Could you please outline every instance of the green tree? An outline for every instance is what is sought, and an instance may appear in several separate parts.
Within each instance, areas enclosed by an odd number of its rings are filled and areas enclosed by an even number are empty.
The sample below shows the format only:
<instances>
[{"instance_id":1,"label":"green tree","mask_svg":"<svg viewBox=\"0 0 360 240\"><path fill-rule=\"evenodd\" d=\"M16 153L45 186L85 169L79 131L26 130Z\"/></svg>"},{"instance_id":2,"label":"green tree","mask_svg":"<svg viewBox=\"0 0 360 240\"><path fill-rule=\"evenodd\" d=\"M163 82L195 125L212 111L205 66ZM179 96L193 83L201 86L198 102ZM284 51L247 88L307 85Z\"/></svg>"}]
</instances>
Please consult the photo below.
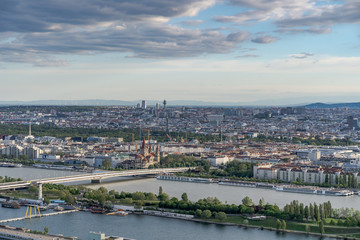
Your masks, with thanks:
<instances>
[{"instance_id":1,"label":"green tree","mask_svg":"<svg viewBox=\"0 0 360 240\"><path fill-rule=\"evenodd\" d=\"M310 210L308 206L305 206L304 211L304 216L307 220L309 218L310 214Z\"/></svg>"},{"instance_id":2,"label":"green tree","mask_svg":"<svg viewBox=\"0 0 360 240\"><path fill-rule=\"evenodd\" d=\"M145 200L146 198L144 193L142 192L136 192L132 194L133 201L134 200Z\"/></svg>"},{"instance_id":3,"label":"green tree","mask_svg":"<svg viewBox=\"0 0 360 240\"><path fill-rule=\"evenodd\" d=\"M315 203L314 204L314 217L316 221L319 221L320 219L320 214L318 205Z\"/></svg>"},{"instance_id":4,"label":"green tree","mask_svg":"<svg viewBox=\"0 0 360 240\"><path fill-rule=\"evenodd\" d=\"M307 223L305 226L305 231L308 233L310 231L310 227Z\"/></svg>"},{"instance_id":5,"label":"green tree","mask_svg":"<svg viewBox=\"0 0 360 240\"><path fill-rule=\"evenodd\" d=\"M314 219L314 208L311 202L310 205L309 209L310 213L310 218L313 219Z\"/></svg>"},{"instance_id":6,"label":"green tree","mask_svg":"<svg viewBox=\"0 0 360 240\"><path fill-rule=\"evenodd\" d=\"M162 193L163 195L163 189L161 185L159 188L159 192L158 195L159 197Z\"/></svg>"},{"instance_id":7,"label":"green tree","mask_svg":"<svg viewBox=\"0 0 360 240\"><path fill-rule=\"evenodd\" d=\"M286 230L286 221L284 220L282 220L282 229L285 230Z\"/></svg>"},{"instance_id":8,"label":"green tree","mask_svg":"<svg viewBox=\"0 0 360 240\"><path fill-rule=\"evenodd\" d=\"M262 207L265 203L265 201L263 197L261 197L259 201L259 206Z\"/></svg>"},{"instance_id":9,"label":"green tree","mask_svg":"<svg viewBox=\"0 0 360 240\"><path fill-rule=\"evenodd\" d=\"M43 202L46 204L50 204L50 202L49 198L45 196Z\"/></svg>"},{"instance_id":10,"label":"green tree","mask_svg":"<svg viewBox=\"0 0 360 240\"><path fill-rule=\"evenodd\" d=\"M141 199L139 202L138 200L135 204L135 207L139 209L144 205L144 203Z\"/></svg>"},{"instance_id":11,"label":"green tree","mask_svg":"<svg viewBox=\"0 0 360 240\"><path fill-rule=\"evenodd\" d=\"M201 217L202 213L202 210L200 209L196 209L195 214L195 216L200 217Z\"/></svg>"},{"instance_id":12,"label":"green tree","mask_svg":"<svg viewBox=\"0 0 360 240\"><path fill-rule=\"evenodd\" d=\"M163 193L157 197L160 199L158 200L163 201L167 201L169 198L168 194L164 193Z\"/></svg>"},{"instance_id":13,"label":"green tree","mask_svg":"<svg viewBox=\"0 0 360 240\"><path fill-rule=\"evenodd\" d=\"M157 198L155 194L153 193L149 193L146 195L146 199L151 201L155 201Z\"/></svg>"},{"instance_id":14,"label":"green tree","mask_svg":"<svg viewBox=\"0 0 360 240\"><path fill-rule=\"evenodd\" d=\"M110 159L108 158L106 158L102 163L102 167L105 169L110 169L112 167L112 163Z\"/></svg>"},{"instance_id":15,"label":"green tree","mask_svg":"<svg viewBox=\"0 0 360 240\"><path fill-rule=\"evenodd\" d=\"M65 199L64 199L66 203L71 205L75 203L75 199L70 192L66 190L65 195Z\"/></svg>"},{"instance_id":16,"label":"green tree","mask_svg":"<svg viewBox=\"0 0 360 240\"><path fill-rule=\"evenodd\" d=\"M278 219L277 218L276 225L276 229L279 230L282 228L282 222Z\"/></svg>"},{"instance_id":17,"label":"green tree","mask_svg":"<svg viewBox=\"0 0 360 240\"><path fill-rule=\"evenodd\" d=\"M132 198L125 198L123 201L124 204L132 204L133 202Z\"/></svg>"},{"instance_id":18,"label":"green tree","mask_svg":"<svg viewBox=\"0 0 360 240\"><path fill-rule=\"evenodd\" d=\"M247 196L246 197L242 199L242 204L248 206L249 206L253 205L253 202L251 198Z\"/></svg>"},{"instance_id":19,"label":"green tree","mask_svg":"<svg viewBox=\"0 0 360 240\"><path fill-rule=\"evenodd\" d=\"M211 211L209 210L206 210L202 211L201 217L205 219L209 219L212 215Z\"/></svg>"},{"instance_id":20,"label":"green tree","mask_svg":"<svg viewBox=\"0 0 360 240\"><path fill-rule=\"evenodd\" d=\"M226 213L222 212L218 212L216 215L216 218L221 221L223 221L227 219L227 217Z\"/></svg>"},{"instance_id":21,"label":"green tree","mask_svg":"<svg viewBox=\"0 0 360 240\"><path fill-rule=\"evenodd\" d=\"M49 231L48 227L45 227L44 230L44 234L47 235Z\"/></svg>"},{"instance_id":22,"label":"green tree","mask_svg":"<svg viewBox=\"0 0 360 240\"><path fill-rule=\"evenodd\" d=\"M187 193L183 193L181 197L183 201L188 202L188 198Z\"/></svg>"},{"instance_id":23,"label":"green tree","mask_svg":"<svg viewBox=\"0 0 360 240\"><path fill-rule=\"evenodd\" d=\"M324 223L325 222L321 221L319 223L319 230L322 236L325 232Z\"/></svg>"}]
</instances>

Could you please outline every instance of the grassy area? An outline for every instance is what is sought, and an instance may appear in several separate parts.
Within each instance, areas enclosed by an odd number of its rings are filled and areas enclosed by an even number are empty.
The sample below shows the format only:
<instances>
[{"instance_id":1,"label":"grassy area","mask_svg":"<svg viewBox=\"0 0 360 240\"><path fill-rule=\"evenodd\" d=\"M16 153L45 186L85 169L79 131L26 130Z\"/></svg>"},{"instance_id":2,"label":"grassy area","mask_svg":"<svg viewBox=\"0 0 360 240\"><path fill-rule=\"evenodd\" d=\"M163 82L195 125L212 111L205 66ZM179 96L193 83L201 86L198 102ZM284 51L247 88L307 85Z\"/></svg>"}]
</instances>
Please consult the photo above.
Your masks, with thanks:
<instances>
[{"instance_id":1,"label":"grassy area","mask_svg":"<svg viewBox=\"0 0 360 240\"><path fill-rule=\"evenodd\" d=\"M33 199L37 199L37 195L34 194L29 192L21 191L8 191L2 195L10 196L16 198L22 198Z\"/></svg>"},{"instance_id":2,"label":"grassy area","mask_svg":"<svg viewBox=\"0 0 360 240\"><path fill-rule=\"evenodd\" d=\"M317 223L313 222L306 223L287 221L286 224L287 225L286 229L289 230L306 232L306 225L309 225L309 232L315 233L319 233L319 227ZM354 233L360 237L360 228L356 227L343 227L331 226L327 225L325 228L325 234L335 234L337 235L350 234ZM266 220L249 220L247 225L269 228L276 229L276 219L268 217ZM242 216L232 216L227 218L225 222L237 224L242 224L246 218ZM210 221L218 222L215 218ZM353 238L356 235L352 235Z\"/></svg>"}]
</instances>

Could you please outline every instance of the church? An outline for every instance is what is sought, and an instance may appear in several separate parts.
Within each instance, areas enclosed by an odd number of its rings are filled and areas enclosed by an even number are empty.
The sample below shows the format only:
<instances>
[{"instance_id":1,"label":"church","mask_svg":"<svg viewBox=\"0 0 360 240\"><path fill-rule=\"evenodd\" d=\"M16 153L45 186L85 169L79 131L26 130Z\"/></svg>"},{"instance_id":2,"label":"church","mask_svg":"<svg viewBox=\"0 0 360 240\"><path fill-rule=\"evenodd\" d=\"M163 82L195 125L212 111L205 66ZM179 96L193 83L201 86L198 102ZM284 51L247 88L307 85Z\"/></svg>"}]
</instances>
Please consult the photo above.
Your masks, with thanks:
<instances>
[{"instance_id":1,"label":"church","mask_svg":"<svg viewBox=\"0 0 360 240\"><path fill-rule=\"evenodd\" d=\"M147 168L151 165L155 164L160 163L160 150L159 146L156 147L156 151L154 152L153 153L151 145L147 146L146 143L145 139L144 139L141 146L140 151L140 153L137 153L135 157L135 168Z\"/></svg>"}]
</instances>

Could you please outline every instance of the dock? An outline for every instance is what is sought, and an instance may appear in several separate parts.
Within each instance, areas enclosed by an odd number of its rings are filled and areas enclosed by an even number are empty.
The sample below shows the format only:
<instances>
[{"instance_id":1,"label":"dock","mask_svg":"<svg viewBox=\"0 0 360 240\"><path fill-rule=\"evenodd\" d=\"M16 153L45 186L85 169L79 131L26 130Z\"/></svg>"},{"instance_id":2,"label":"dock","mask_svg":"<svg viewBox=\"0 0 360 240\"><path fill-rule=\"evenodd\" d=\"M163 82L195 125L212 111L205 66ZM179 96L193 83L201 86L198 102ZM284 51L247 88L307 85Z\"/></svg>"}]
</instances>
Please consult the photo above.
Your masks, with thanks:
<instances>
[{"instance_id":1,"label":"dock","mask_svg":"<svg viewBox=\"0 0 360 240\"><path fill-rule=\"evenodd\" d=\"M25 219L38 218L50 216L63 214L77 212L80 210L68 210L66 211L53 212L51 213L41 214L41 216L37 215L32 216L31 218L29 217L24 217L14 218L10 219L0 220L0 224L11 222L25 220Z\"/></svg>"}]
</instances>

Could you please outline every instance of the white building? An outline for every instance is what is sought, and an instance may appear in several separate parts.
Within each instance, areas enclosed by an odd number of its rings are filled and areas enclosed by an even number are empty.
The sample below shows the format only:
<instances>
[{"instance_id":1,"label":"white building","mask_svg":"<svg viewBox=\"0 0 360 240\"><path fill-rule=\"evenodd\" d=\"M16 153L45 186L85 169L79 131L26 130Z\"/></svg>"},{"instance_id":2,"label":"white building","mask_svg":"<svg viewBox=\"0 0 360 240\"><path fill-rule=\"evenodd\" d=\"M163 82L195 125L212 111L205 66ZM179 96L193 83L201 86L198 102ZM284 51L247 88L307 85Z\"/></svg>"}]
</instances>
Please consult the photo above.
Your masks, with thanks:
<instances>
[{"instance_id":1,"label":"white building","mask_svg":"<svg viewBox=\"0 0 360 240\"><path fill-rule=\"evenodd\" d=\"M224 156L220 157L216 156L214 157L208 158L207 160L211 161L211 165L214 166L224 165L230 161L232 161L234 158L233 157L229 158L228 156Z\"/></svg>"},{"instance_id":2,"label":"white building","mask_svg":"<svg viewBox=\"0 0 360 240\"><path fill-rule=\"evenodd\" d=\"M38 158L38 160L42 161L43 162L50 162L52 163L60 161L60 155L56 155L44 154L40 154Z\"/></svg>"}]
</instances>

